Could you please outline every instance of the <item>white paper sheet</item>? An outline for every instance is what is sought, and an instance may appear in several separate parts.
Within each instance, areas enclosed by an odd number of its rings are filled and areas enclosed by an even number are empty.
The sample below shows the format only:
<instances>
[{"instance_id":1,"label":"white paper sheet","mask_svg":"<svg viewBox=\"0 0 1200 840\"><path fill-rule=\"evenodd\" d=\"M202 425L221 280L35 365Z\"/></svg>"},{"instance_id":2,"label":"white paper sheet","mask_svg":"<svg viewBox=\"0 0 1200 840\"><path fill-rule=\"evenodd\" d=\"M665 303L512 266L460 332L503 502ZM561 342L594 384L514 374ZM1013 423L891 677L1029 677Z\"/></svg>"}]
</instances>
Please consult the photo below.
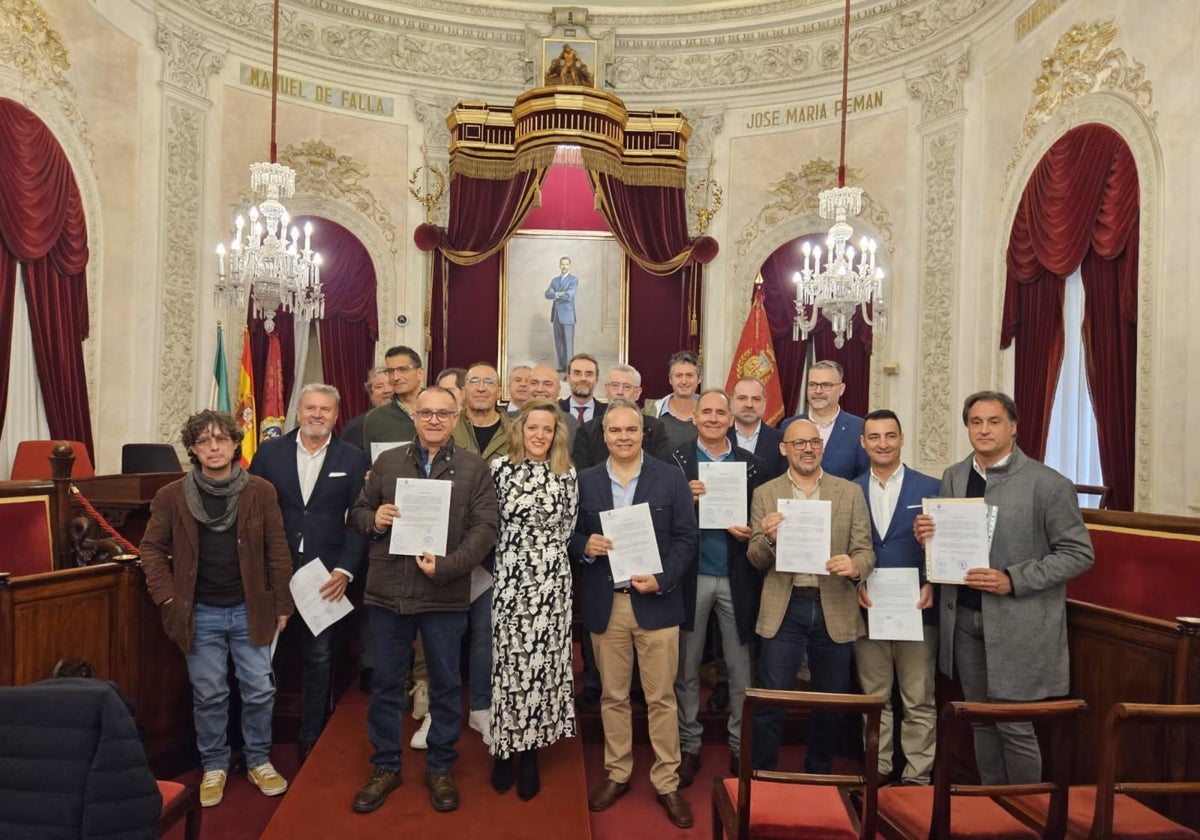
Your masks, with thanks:
<instances>
[{"instance_id":1,"label":"white paper sheet","mask_svg":"<svg viewBox=\"0 0 1200 840\"><path fill-rule=\"evenodd\" d=\"M400 514L392 523L389 550L391 554L416 556L428 551L436 556L444 556L446 552L448 525L452 482L443 480L398 478L394 503L399 508Z\"/></svg>"},{"instance_id":2,"label":"white paper sheet","mask_svg":"<svg viewBox=\"0 0 1200 840\"><path fill-rule=\"evenodd\" d=\"M936 528L934 535L928 542L926 548L927 577L930 582L945 584L962 584L968 569L989 567L989 509L982 498L958 499L924 499L924 512L934 517Z\"/></svg>"},{"instance_id":3,"label":"white paper sheet","mask_svg":"<svg viewBox=\"0 0 1200 840\"><path fill-rule=\"evenodd\" d=\"M395 442L373 442L370 444L371 452L371 459L372 465L377 460L380 454L411 442L409 441L397 441Z\"/></svg>"},{"instance_id":4,"label":"white paper sheet","mask_svg":"<svg viewBox=\"0 0 1200 840\"><path fill-rule=\"evenodd\" d=\"M613 541L613 547L607 552L614 582L629 580L634 575L657 574L663 572L652 520L648 504L642 503L617 509L600 512L601 527L604 535Z\"/></svg>"},{"instance_id":5,"label":"white paper sheet","mask_svg":"<svg viewBox=\"0 0 1200 840\"><path fill-rule=\"evenodd\" d=\"M827 576L826 563L830 560L832 501L824 500L779 499L777 510L785 516L778 528L776 551L776 570L782 572L803 572Z\"/></svg>"},{"instance_id":6,"label":"white paper sheet","mask_svg":"<svg viewBox=\"0 0 1200 840\"><path fill-rule=\"evenodd\" d=\"M313 635L318 635L353 610L350 600L344 596L336 601L328 601L321 596L319 589L330 579L331 575L319 558L315 558L296 571L290 581L289 586L297 611L308 626Z\"/></svg>"},{"instance_id":7,"label":"white paper sheet","mask_svg":"<svg viewBox=\"0 0 1200 840\"><path fill-rule=\"evenodd\" d=\"M868 610L869 639L901 641L923 641L923 631L921 611L916 606L920 598L920 586L918 570L914 568L876 568L867 580L867 593L873 605Z\"/></svg>"},{"instance_id":8,"label":"white paper sheet","mask_svg":"<svg viewBox=\"0 0 1200 840\"><path fill-rule=\"evenodd\" d=\"M703 529L725 529L731 526L745 526L747 522L747 475L745 462L730 461L726 462L702 462L697 463L699 480L705 484L705 493L699 497L699 527Z\"/></svg>"}]
</instances>

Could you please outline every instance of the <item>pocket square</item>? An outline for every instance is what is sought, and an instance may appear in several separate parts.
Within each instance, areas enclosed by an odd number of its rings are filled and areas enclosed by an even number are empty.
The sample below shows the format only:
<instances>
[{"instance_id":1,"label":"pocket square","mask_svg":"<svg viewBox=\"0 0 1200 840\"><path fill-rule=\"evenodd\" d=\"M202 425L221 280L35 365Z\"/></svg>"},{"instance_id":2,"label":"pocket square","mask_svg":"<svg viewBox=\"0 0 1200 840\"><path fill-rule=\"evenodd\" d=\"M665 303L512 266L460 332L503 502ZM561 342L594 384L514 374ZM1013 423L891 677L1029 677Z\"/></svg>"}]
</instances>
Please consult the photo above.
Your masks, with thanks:
<instances>
[{"instance_id":1,"label":"pocket square","mask_svg":"<svg viewBox=\"0 0 1200 840\"><path fill-rule=\"evenodd\" d=\"M332 472L328 474L328 478L342 477L346 477L348 473L344 472Z\"/></svg>"}]
</instances>

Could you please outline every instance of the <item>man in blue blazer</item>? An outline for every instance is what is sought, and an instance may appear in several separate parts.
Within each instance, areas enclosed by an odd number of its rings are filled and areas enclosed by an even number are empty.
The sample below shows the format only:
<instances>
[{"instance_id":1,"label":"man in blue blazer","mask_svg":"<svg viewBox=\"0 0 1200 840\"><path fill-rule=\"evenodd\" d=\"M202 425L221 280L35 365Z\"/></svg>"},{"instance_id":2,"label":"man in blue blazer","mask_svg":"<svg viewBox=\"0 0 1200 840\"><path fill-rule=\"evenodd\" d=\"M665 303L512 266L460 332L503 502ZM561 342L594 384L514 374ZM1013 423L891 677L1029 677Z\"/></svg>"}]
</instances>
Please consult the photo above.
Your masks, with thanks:
<instances>
[{"instance_id":1,"label":"man in blue blazer","mask_svg":"<svg viewBox=\"0 0 1200 840\"><path fill-rule=\"evenodd\" d=\"M934 695L938 631L933 585L926 579L924 550L913 534L914 519L922 512L922 500L940 495L940 481L905 466L900 459L904 440L899 418L890 409L875 410L865 417L861 444L870 459L870 469L855 480L865 495L871 517L876 568L916 568L921 593L914 607L922 610L923 640L878 640L864 636L855 641L856 666L864 693L886 697L880 728L879 775L885 781L893 772L894 732L891 703L893 683L898 681L903 712L899 738L906 764L899 777L903 784L930 785L935 748L936 706ZM871 583L869 578L859 589L862 606L871 606L869 594Z\"/></svg>"},{"instance_id":2,"label":"man in blue blazer","mask_svg":"<svg viewBox=\"0 0 1200 840\"><path fill-rule=\"evenodd\" d=\"M843 370L839 363L829 360L815 362L809 369L807 387L808 411L786 419L779 427L783 431L794 419L808 419L816 425L825 445L821 466L824 472L849 480L855 479L869 468L869 462L860 442L864 419L840 410L840 399L845 390Z\"/></svg>"},{"instance_id":3,"label":"man in blue blazer","mask_svg":"<svg viewBox=\"0 0 1200 840\"><path fill-rule=\"evenodd\" d=\"M636 648L647 703L650 740L656 756L650 779L672 824L686 829L694 824L690 808L678 791L680 754L674 683L679 658L679 628L685 613L680 583L696 560L698 531L691 493L681 470L643 455L641 414L635 402L619 399L609 403L603 421L609 459L579 474L579 514L568 550L578 564L583 624L591 636L602 683L601 713L605 736L605 781L589 794L589 809L604 811L627 791L633 765L632 726L629 696L633 659ZM601 512L645 503L650 510L662 571L656 574L636 574L616 581L607 555L614 542L601 523Z\"/></svg>"},{"instance_id":4,"label":"man in blue blazer","mask_svg":"<svg viewBox=\"0 0 1200 840\"><path fill-rule=\"evenodd\" d=\"M766 473L765 478L770 479L780 476L787 470L788 463L780 445L783 438L782 431L766 424L763 420L766 404L766 389L762 381L753 377L742 377L736 381L730 395L735 422L727 434L731 443L753 454L761 461Z\"/></svg>"},{"instance_id":5,"label":"man in blue blazer","mask_svg":"<svg viewBox=\"0 0 1200 840\"><path fill-rule=\"evenodd\" d=\"M574 332L576 321L575 299L579 283L578 278L570 272L571 260L564 255L560 260L560 275L553 278L544 294L545 298L552 301L551 315L558 373L567 373L569 361L574 354Z\"/></svg>"},{"instance_id":6,"label":"man in blue blazer","mask_svg":"<svg viewBox=\"0 0 1200 840\"><path fill-rule=\"evenodd\" d=\"M370 464L364 452L332 435L340 401L338 389L324 384L307 384L301 389L297 410L298 428L284 436L264 442L255 454L249 472L268 480L275 488L295 570L318 557L331 576L321 589L322 597L333 602L342 598L348 584L359 571L365 554L365 536L346 522L346 514L358 497ZM301 620L304 672L299 747L303 762L323 729L329 708L334 627L315 637Z\"/></svg>"}]
</instances>

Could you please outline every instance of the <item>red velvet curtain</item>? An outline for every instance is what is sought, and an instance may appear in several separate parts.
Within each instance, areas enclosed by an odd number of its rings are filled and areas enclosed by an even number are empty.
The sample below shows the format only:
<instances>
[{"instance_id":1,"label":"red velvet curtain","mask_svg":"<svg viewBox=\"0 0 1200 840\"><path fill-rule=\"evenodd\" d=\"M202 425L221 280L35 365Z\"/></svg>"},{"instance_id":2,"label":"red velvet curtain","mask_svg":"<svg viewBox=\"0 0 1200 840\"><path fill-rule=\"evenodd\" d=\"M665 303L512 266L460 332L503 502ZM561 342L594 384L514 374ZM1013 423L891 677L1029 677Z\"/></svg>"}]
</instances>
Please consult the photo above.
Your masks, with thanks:
<instances>
[{"instance_id":1,"label":"red velvet curtain","mask_svg":"<svg viewBox=\"0 0 1200 840\"><path fill-rule=\"evenodd\" d=\"M678 350L699 350L699 321L696 335L692 335L689 311L689 291L693 284L693 273L701 270L700 266L689 266L666 276L650 273L627 257L626 266L629 273L628 360L641 374L647 397L655 397L664 392L669 381L669 357ZM694 289L700 290L697 282Z\"/></svg>"},{"instance_id":2,"label":"red velvet curtain","mask_svg":"<svg viewBox=\"0 0 1200 840\"><path fill-rule=\"evenodd\" d=\"M440 250L449 260L459 265L474 265L496 254L518 228L532 207L546 170L539 168L518 172L512 179L496 180L470 177L459 173L452 175L450 190L449 221Z\"/></svg>"},{"instance_id":3,"label":"red velvet curtain","mask_svg":"<svg viewBox=\"0 0 1200 840\"><path fill-rule=\"evenodd\" d=\"M449 297L444 328L446 355L443 367L429 371L429 379L446 366L466 367L477 361L496 361L498 346L498 321L497 314L500 310L500 280L501 252L496 252L483 261L472 265L449 264L447 284L454 291Z\"/></svg>"},{"instance_id":4,"label":"red velvet curtain","mask_svg":"<svg viewBox=\"0 0 1200 840\"><path fill-rule=\"evenodd\" d=\"M799 248L802 238L786 243L771 254L759 269L764 281L764 308L767 314L778 366L786 417L805 410L802 388L809 341L814 343L815 360L834 360L843 366L846 389L841 401L841 408L862 417L869 409L870 365L873 331L857 312L852 319L854 337L847 338L842 349L834 348L834 336L828 320L822 315L808 339L792 340L792 326L795 313L795 285L792 279L795 272L803 267L803 256Z\"/></svg>"},{"instance_id":5,"label":"red velvet curtain","mask_svg":"<svg viewBox=\"0 0 1200 840\"><path fill-rule=\"evenodd\" d=\"M1085 288L1085 319L1083 337L1090 389L1095 407L1102 471L1113 492L1112 507L1132 509L1136 367L1137 270L1139 237L1140 197L1136 167L1127 145L1113 129L1090 123L1067 132L1043 156L1025 188L1013 222L1007 256L1007 275L1001 346L1007 347L1016 340L1016 400L1022 415L1018 430L1019 444L1030 454L1042 457L1055 382L1061 361L1063 278L1079 267Z\"/></svg>"},{"instance_id":6,"label":"red velvet curtain","mask_svg":"<svg viewBox=\"0 0 1200 840\"><path fill-rule=\"evenodd\" d=\"M32 112L12 100L0 99L0 198L0 347L6 360L11 355L12 298L16 264L22 263L38 375L51 437L81 441L95 460L82 346L89 333L86 275L88 257L87 232L81 197L69 163L60 145L42 121ZM7 396L7 363L0 377L0 428Z\"/></svg>"},{"instance_id":7,"label":"red velvet curtain","mask_svg":"<svg viewBox=\"0 0 1200 840\"><path fill-rule=\"evenodd\" d=\"M628 256L646 272L659 275L673 274L688 263L692 255L693 240L689 236L685 191L682 187L640 186L627 184L616 177L602 172L588 171L593 188L600 197L600 210L608 225Z\"/></svg>"}]
</instances>

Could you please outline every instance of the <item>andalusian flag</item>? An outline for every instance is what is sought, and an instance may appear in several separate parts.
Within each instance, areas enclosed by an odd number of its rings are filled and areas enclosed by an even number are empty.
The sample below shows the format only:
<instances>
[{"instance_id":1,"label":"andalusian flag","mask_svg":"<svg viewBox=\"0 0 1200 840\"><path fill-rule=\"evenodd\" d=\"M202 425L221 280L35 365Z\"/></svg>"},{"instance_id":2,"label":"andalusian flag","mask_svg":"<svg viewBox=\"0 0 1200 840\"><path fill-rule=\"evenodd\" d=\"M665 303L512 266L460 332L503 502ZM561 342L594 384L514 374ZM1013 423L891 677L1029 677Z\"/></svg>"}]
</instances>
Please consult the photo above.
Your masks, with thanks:
<instances>
[{"instance_id":1,"label":"andalusian flag","mask_svg":"<svg viewBox=\"0 0 1200 840\"><path fill-rule=\"evenodd\" d=\"M285 422L286 410L283 398L283 377L280 342L277 333L271 332L269 336L269 344L263 395L262 420L260 426L260 441L282 436Z\"/></svg>"},{"instance_id":2,"label":"andalusian flag","mask_svg":"<svg viewBox=\"0 0 1200 840\"><path fill-rule=\"evenodd\" d=\"M778 369L764 303L764 294L761 284L756 290L752 305L737 348L726 386L726 392L731 394L737 379L750 376L763 383L766 396L763 421L772 427L784 418L784 407Z\"/></svg>"},{"instance_id":3,"label":"andalusian flag","mask_svg":"<svg viewBox=\"0 0 1200 840\"><path fill-rule=\"evenodd\" d=\"M223 331L221 326L218 322L217 331L217 345L213 371L212 393L210 399L210 409L230 414L231 408L226 359L223 338Z\"/></svg>"},{"instance_id":4,"label":"andalusian flag","mask_svg":"<svg viewBox=\"0 0 1200 840\"><path fill-rule=\"evenodd\" d=\"M240 462L243 468L248 468L256 450L258 440L256 411L254 393L250 338L248 328L244 334L244 343L240 366L237 407L235 418L243 430L242 453Z\"/></svg>"}]
</instances>

